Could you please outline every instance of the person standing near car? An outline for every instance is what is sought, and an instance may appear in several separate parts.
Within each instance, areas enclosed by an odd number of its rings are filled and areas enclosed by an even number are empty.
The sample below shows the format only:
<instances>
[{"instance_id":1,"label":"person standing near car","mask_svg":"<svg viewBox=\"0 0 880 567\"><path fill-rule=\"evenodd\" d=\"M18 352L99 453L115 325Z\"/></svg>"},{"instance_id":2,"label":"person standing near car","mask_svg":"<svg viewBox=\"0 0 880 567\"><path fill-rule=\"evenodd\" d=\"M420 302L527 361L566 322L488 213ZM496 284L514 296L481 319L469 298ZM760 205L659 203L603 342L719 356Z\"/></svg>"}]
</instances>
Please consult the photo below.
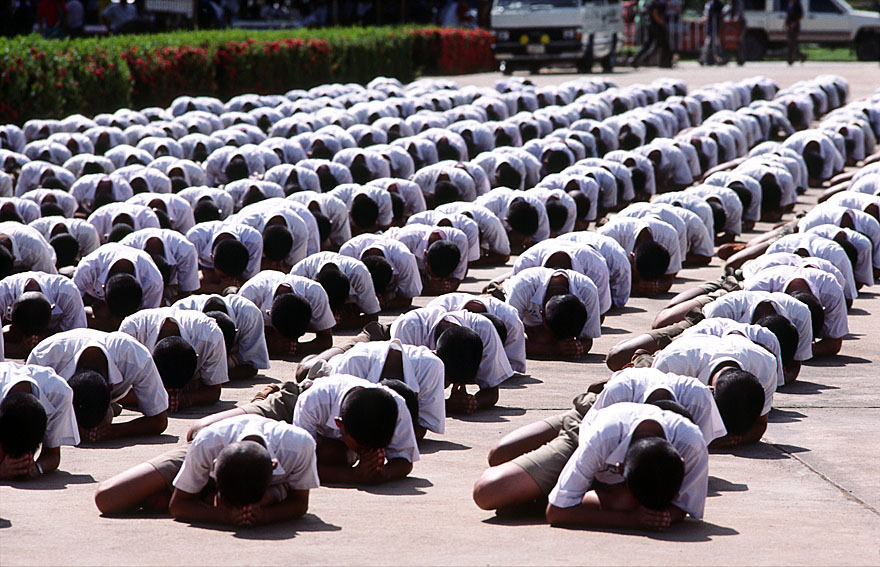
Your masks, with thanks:
<instances>
[{"instance_id":1,"label":"person standing near car","mask_svg":"<svg viewBox=\"0 0 880 567\"><path fill-rule=\"evenodd\" d=\"M746 46L745 37L745 33L747 28L745 15L744 0L731 0L726 8L727 14L729 19L736 23L738 40L737 44L736 57L737 65L742 66L745 62L745 50Z\"/></svg>"},{"instance_id":2,"label":"person standing near car","mask_svg":"<svg viewBox=\"0 0 880 567\"><path fill-rule=\"evenodd\" d=\"M784 22L787 34L788 56L788 64L793 65L795 59L799 58L803 63L806 59L806 55L801 52L799 46L798 38L800 30L800 23L804 14L800 0L788 0L788 5L786 11L785 22Z\"/></svg>"},{"instance_id":3,"label":"person standing near car","mask_svg":"<svg viewBox=\"0 0 880 567\"><path fill-rule=\"evenodd\" d=\"M722 10L724 9L724 4L723 0L707 0L704 9L704 17L706 21L706 36L701 51L699 62L702 65L719 65L723 63L724 58L721 52L720 34Z\"/></svg>"},{"instance_id":4,"label":"person standing near car","mask_svg":"<svg viewBox=\"0 0 880 567\"><path fill-rule=\"evenodd\" d=\"M647 40L633 60L633 67L636 68L641 65L659 49L659 66L667 68L672 67L672 56L669 43L669 35L666 17L667 6L665 0L652 0L647 6L648 30L648 36Z\"/></svg>"}]
</instances>

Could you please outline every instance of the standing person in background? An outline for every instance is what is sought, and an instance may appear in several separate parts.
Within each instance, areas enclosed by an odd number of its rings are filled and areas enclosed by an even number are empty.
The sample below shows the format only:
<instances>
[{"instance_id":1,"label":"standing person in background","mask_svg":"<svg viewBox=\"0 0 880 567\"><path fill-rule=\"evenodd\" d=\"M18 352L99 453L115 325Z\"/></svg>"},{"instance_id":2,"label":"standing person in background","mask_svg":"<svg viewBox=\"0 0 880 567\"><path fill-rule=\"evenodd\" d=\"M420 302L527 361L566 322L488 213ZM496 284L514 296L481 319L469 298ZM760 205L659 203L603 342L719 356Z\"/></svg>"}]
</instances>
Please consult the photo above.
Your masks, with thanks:
<instances>
[{"instance_id":1,"label":"standing person in background","mask_svg":"<svg viewBox=\"0 0 880 567\"><path fill-rule=\"evenodd\" d=\"M646 15L648 19L648 39L633 60L633 67L636 68L640 66L659 49L659 67L672 68L672 56L669 44L669 34L666 17L667 6L665 0L652 0L648 5Z\"/></svg>"},{"instance_id":2,"label":"standing person in background","mask_svg":"<svg viewBox=\"0 0 880 567\"><path fill-rule=\"evenodd\" d=\"M725 9L729 19L737 24L737 32L738 38L736 56L737 65L742 66L745 62L745 34L747 27L747 23L745 17L744 0L731 0Z\"/></svg>"},{"instance_id":3,"label":"standing person in background","mask_svg":"<svg viewBox=\"0 0 880 567\"><path fill-rule=\"evenodd\" d=\"M723 56L721 51L720 38L721 17L724 6L723 0L707 0L704 9L704 17L706 21L706 36L701 51L699 62L702 65L719 65L723 63Z\"/></svg>"},{"instance_id":4,"label":"standing person in background","mask_svg":"<svg viewBox=\"0 0 880 567\"><path fill-rule=\"evenodd\" d=\"M85 19L85 12L83 4L80 0L67 0L66 7L67 14L65 24L66 31L68 36L74 38L82 35Z\"/></svg>"},{"instance_id":5,"label":"standing person in background","mask_svg":"<svg viewBox=\"0 0 880 567\"><path fill-rule=\"evenodd\" d=\"M800 0L788 0L784 25L787 33L787 40L788 52L787 59L789 65L793 65L795 59L799 58L803 63L806 59L806 55L800 51L798 39L800 28L800 23L804 14Z\"/></svg>"},{"instance_id":6,"label":"standing person in background","mask_svg":"<svg viewBox=\"0 0 880 567\"><path fill-rule=\"evenodd\" d=\"M62 0L41 0L38 5L37 12L37 21L39 31L44 38L62 38L64 34L62 29L62 25L65 17L65 6Z\"/></svg>"}]
</instances>

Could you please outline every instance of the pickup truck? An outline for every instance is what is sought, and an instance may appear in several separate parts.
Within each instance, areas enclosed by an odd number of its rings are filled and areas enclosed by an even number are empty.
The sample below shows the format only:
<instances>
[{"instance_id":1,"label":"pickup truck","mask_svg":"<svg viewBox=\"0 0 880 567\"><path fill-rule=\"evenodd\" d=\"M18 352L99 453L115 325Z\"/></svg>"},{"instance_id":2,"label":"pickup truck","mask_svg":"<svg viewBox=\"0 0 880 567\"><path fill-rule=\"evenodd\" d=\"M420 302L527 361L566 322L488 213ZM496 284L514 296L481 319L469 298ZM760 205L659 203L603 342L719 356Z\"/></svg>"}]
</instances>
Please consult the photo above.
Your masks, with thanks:
<instances>
[{"instance_id":1,"label":"pickup truck","mask_svg":"<svg viewBox=\"0 0 880 567\"><path fill-rule=\"evenodd\" d=\"M799 38L799 42L814 43L830 46L853 46L859 60L868 61L876 61L880 56L880 14L854 9L843 0L801 0L804 12ZM784 28L785 10L788 0L745 0L746 31L745 35L746 51L746 58L752 60L761 60L767 49L782 47L786 44L786 32Z\"/></svg>"},{"instance_id":2,"label":"pickup truck","mask_svg":"<svg viewBox=\"0 0 880 567\"><path fill-rule=\"evenodd\" d=\"M491 11L491 26L495 36L494 52L503 72L508 74L517 69L526 69L536 73L542 66L553 63L572 63L582 72L589 72L595 62L600 63L604 72L610 72L614 68L616 48L623 42L623 12L620 0L494 0Z\"/></svg>"}]
</instances>

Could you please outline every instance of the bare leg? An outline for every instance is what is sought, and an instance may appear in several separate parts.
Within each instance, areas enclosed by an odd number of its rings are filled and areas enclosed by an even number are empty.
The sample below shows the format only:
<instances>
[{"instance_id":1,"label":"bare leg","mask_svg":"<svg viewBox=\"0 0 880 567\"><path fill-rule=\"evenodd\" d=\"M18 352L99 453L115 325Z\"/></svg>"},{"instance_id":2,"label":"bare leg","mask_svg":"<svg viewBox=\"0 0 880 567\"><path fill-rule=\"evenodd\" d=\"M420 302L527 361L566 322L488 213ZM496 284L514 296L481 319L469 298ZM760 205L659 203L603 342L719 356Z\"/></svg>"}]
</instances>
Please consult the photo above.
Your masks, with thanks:
<instances>
[{"instance_id":1,"label":"bare leg","mask_svg":"<svg viewBox=\"0 0 880 567\"><path fill-rule=\"evenodd\" d=\"M703 304L692 298L691 300L684 302L673 307L664 309L656 316L652 326L653 329L659 329L682 321L687 313L693 308L699 308Z\"/></svg>"},{"instance_id":2,"label":"bare leg","mask_svg":"<svg viewBox=\"0 0 880 567\"><path fill-rule=\"evenodd\" d=\"M606 365L613 371L621 370L624 366L630 363L636 351L640 349L653 353L659 350L659 346L651 335L646 333L620 342L611 349L606 358Z\"/></svg>"},{"instance_id":3,"label":"bare leg","mask_svg":"<svg viewBox=\"0 0 880 567\"><path fill-rule=\"evenodd\" d=\"M494 510L524 505L534 500L544 496L536 481L520 466L510 462L489 468L485 471L474 485L473 496L475 503L484 510Z\"/></svg>"},{"instance_id":4,"label":"bare leg","mask_svg":"<svg viewBox=\"0 0 880 567\"><path fill-rule=\"evenodd\" d=\"M552 427L545 421L541 420L518 428L501 439L489 452L488 463L493 467L503 464L519 456L534 450L549 442L558 435L558 431Z\"/></svg>"},{"instance_id":5,"label":"bare leg","mask_svg":"<svg viewBox=\"0 0 880 567\"><path fill-rule=\"evenodd\" d=\"M770 246L772 242L766 242L754 246L750 246L734 254L727 259L724 265L725 270L729 268L737 269L741 268L744 263L748 261L759 257L765 253Z\"/></svg>"},{"instance_id":6,"label":"bare leg","mask_svg":"<svg viewBox=\"0 0 880 567\"><path fill-rule=\"evenodd\" d=\"M154 497L169 492L165 480L155 467L149 463L142 463L100 483L95 495L95 503L102 514L117 514L136 510ZM167 499L165 508L167 512Z\"/></svg>"}]
</instances>

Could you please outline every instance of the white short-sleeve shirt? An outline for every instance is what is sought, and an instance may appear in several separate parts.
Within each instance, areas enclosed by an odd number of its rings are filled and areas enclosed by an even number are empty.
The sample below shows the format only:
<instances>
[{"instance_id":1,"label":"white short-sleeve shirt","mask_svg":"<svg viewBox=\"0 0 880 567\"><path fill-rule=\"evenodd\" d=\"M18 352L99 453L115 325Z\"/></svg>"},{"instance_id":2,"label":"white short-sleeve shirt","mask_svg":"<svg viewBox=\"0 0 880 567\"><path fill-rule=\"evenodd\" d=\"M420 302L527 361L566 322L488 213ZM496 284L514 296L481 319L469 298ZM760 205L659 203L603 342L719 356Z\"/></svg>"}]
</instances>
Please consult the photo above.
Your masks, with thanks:
<instances>
[{"instance_id":1,"label":"white short-sleeve shirt","mask_svg":"<svg viewBox=\"0 0 880 567\"><path fill-rule=\"evenodd\" d=\"M702 519L708 484L708 452L703 435L699 428L684 417L651 405L622 402L608 407L598 412L591 422L582 424L578 447L562 471L556 485L548 496L549 503L558 507L568 508L578 505L595 480L609 484L617 484L624 481L621 468L636 428L644 421L656 421L663 429L665 438L676 450L684 461L684 477L678 495L671 503L697 519Z\"/></svg>"},{"instance_id":2,"label":"white short-sleeve shirt","mask_svg":"<svg viewBox=\"0 0 880 567\"><path fill-rule=\"evenodd\" d=\"M599 253L603 258L609 274L609 289L613 306L622 308L627 302L631 293L631 272L632 268L628 254L620 244L612 238L597 232L585 231L579 231L560 236L557 240L565 242L572 242L582 246L588 246Z\"/></svg>"},{"instance_id":3,"label":"white short-sleeve shirt","mask_svg":"<svg viewBox=\"0 0 880 567\"><path fill-rule=\"evenodd\" d=\"M672 394L673 399L687 409L691 414L695 423L700 429L707 444L727 434L724 424L710 388L695 378L665 372L652 368L627 368L614 373L591 407L585 419L591 419L596 412L617 403L626 402L640 403L644 404L651 394L657 390L664 390Z\"/></svg>"},{"instance_id":4,"label":"white short-sleeve shirt","mask_svg":"<svg viewBox=\"0 0 880 567\"><path fill-rule=\"evenodd\" d=\"M361 195L365 195L376 203L379 212L377 220L377 224L382 227L391 225L393 221L393 213L391 199L390 195L387 190L377 186L371 185L359 185L350 183L346 183L338 186L328 193L338 198L350 207L357 196Z\"/></svg>"},{"instance_id":5,"label":"white short-sleeve shirt","mask_svg":"<svg viewBox=\"0 0 880 567\"><path fill-rule=\"evenodd\" d=\"M16 299L26 291L27 284L32 280L37 284L37 290L44 294L52 305L52 309L48 328L61 331L88 327L82 299L79 290L70 278L64 276L32 271L15 274L9 276L0 281L0 319L11 317L12 306Z\"/></svg>"},{"instance_id":6,"label":"white short-sleeve shirt","mask_svg":"<svg viewBox=\"0 0 880 567\"><path fill-rule=\"evenodd\" d=\"M141 286L143 294L140 308L160 307L164 289L162 276L150 257L146 252L118 243L108 243L82 259L74 272L73 281L83 295L87 294L99 300L104 300L104 286L114 265L119 261L125 260L131 262L134 266L134 276Z\"/></svg>"},{"instance_id":7,"label":"white short-sleeve shirt","mask_svg":"<svg viewBox=\"0 0 880 567\"><path fill-rule=\"evenodd\" d=\"M189 343L197 354L196 376L204 385L213 386L228 382L227 356L222 331L213 319L197 311L178 309L171 306L142 310L127 317L120 324L119 331L131 336L152 352L158 342L160 329L167 319L171 319L177 323L181 338Z\"/></svg>"},{"instance_id":8,"label":"white short-sleeve shirt","mask_svg":"<svg viewBox=\"0 0 880 567\"><path fill-rule=\"evenodd\" d=\"M197 224L187 232L186 237L195 246L199 259L199 264L204 267L213 268L214 264L212 257L215 243L221 234L229 234L244 245L248 251L249 259L243 275L244 279L249 279L259 272L262 259L263 242L260 232L250 226L223 221L211 221Z\"/></svg>"},{"instance_id":9,"label":"white short-sleeve shirt","mask_svg":"<svg viewBox=\"0 0 880 567\"><path fill-rule=\"evenodd\" d=\"M349 302L354 303L367 315L378 313L380 308L369 271L363 263L356 259L336 253L326 251L314 254L297 263L291 270L291 274L305 277L313 280L325 265L334 264L342 273L348 277L350 284Z\"/></svg>"},{"instance_id":10,"label":"white short-sleeve shirt","mask_svg":"<svg viewBox=\"0 0 880 567\"><path fill-rule=\"evenodd\" d=\"M382 372L389 350L394 349L402 352L403 368L403 380L417 395L419 409L418 418L419 425L438 434L443 434L445 430L445 372L443 362L426 347L404 344L397 340L359 343L346 352L330 359L329 364L333 374L346 374L363 378L373 383L378 383L382 378Z\"/></svg>"},{"instance_id":11,"label":"white short-sleeve shirt","mask_svg":"<svg viewBox=\"0 0 880 567\"><path fill-rule=\"evenodd\" d=\"M392 267L393 273L390 287L396 290L399 296L411 298L421 295L422 289L422 283L419 271L419 266L415 255L402 242L384 235L372 234L361 234L346 241L340 248L339 253L356 259L361 260L365 251L373 249L379 250Z\"/></svg>"},{"instance_id":12,"label":"white short-sleeve shirt","mask_svg":"<svg viewBox=\"0 0 880 567\"><path fill-rule=\"evenodd\" d=\"M248 299L261 309L265 325L271 325L271 317L270 312L275 295L281 286L285 286L293 293L302 297L308 302L311 308L311 316L308 329L316 332L331 329L336 324L326 293L321 285L308 278L272 270L264 270L243 284L239 290L238 294Z\"/></svg>"},{"instance_id":13,"label":"white short-sleeve shirt","mask_svg":"<svg viewBox=\"0 0 880 567\"><path fill-rule=\"evenodd\" d=\"M75 238L79 246L79 251L78 258L82 258L97 249L101 244L98 234L94 227L87 221L83 219L71 218L66 218L57 216L39 218L29 225L40 233L48 243L51 239L53 229L60 224L65 226L66 232Z\"/></svg>"},{"instance_id":14,"label":"white short-sleeve shirt","mask_svg":"<svg viewBox=\"0 0 880 567\"><path fill-rule=\"evenodd\" d=\"M661 220L649 217L637 218L617 216L599 229L598 234L610 237L619 243L627 254L633 253L638 236L642 230L648 230L655 242L668 251L670 258L669 265L666 271L666 275L673 275L680 271L682 266L682 257L680 240L675 228Z\"/></svg>"},{"instance_id":15,"label":"white short-sleeve shirt","mask_svg":"<svg viewBox=\"0 0 880 567\"><path fill-rule=\"evenodd\" d=\"M185 292L193 292L200 288L198 268L198 256L195 246L181 234L171 229L147 228L132 233L124 237L119 243L139 250L144 250L148 242L154 238L161 241L164 253L164 257L171 270L169 284L178 286L179 290Z\"/></svg>"},{"instance_id":16,"label":"white short-sleeve shirt","mask_svg":"<svg viewBox=\"0 0 880 567\"><path fill-rule=\"evenodd\" d=\"M502 221L507 231L511 230L506 219L509 206L515 198L521 198L534 207L538 215L538 228L532 238L536 243L545 240L550 236L549 222L544 205L539 199L522 191L502 187L498 187L481 196L476 199L476 204L483 206L490 210Z\"/></svg>"},{"instance_id":17,"label":"white short-sleeve shirt","mask_svg":"<svg viewBox=\"0 0 880 567\"><path fill-rule=\"evenodd\" d=\"M227 313L235 324L237 330L235 343L231 352L227 353L228 357L228 367L233 367L244 364L248 364L258 369L269 369L269 356L265 340L263 319L259 307L249 300L239 295L232 295L224 296L203 294L189 296L177 301L172 307L181 309L202 311L207 301L213 297L220 299L225 304Z\"/></svg>"},{"instance_id":18,"label":"white short-sleeve shirt","mask_svg":"<svg viewBox=\"0 0 880 567\"><path fill-rule=\"evenodd\" d=\"M108 362L108 379L111 392L111 400L116 401L124 397L130 390L134 391L140 410L147 416L157 415L168 410L168 396L150 353L146 348L129 335L119 332L106 333L91 329L73 329L49 337L38 344L30 353L26 363L50 367L67 381L75 374L80 355L86 348L94 346L104 352Z\"/></svg>"},{"instance_id":19,"label":"white short-sleeve shirt","mask_svg":"<svg viewBox=\"0 0 880 567\"><path fill-rule=\"evenodd\" d=\"M468 266L469 244L468 239L464 232L452 227L439 227L420 224L412 224L399 228L389 229L386 234L404 244L415 257L419 270L424 273L426 272L425 257L433 235L438 235L440 240L447 240L456 245L460 253L459 262L452 274L454 278L462 280L466 277Z\"/></svg>"},{"instance_id":20,"label":"white short-sleeve shirt","mask_svg":"<svg viewBox=\"0 0 880 567\"><path fill-rule=\"evenodd\" d=\"M12 249L12 255L14 259L14 267L21 270L29 270L45 272L51 274L57 274L56 264L56 255L54 250L39 231L27 225L12 221L0 222L0 234L5 234L10 238Z\"/></svg>"},{"instance_id":21,"label":"white short-sleeve shirt","mask_svg":"<svg viewBox=\"0 0 880 567\"><path fill-rule=\"evenodd\" d=\"M304 429L316 440L320 436L333 439L341 439L341 433L334 420L340 416L341 405L346 394L354 388L383 388L390 393L397 403L398 413L394 433L390 443L386 450L387 459L402 458L412 463L420 459L410 414L403 398L391 390L362 378L341 374L337 374L315 381L306 391L299 395L294 408L293 424Z\"/></svg>"},{"instance_id":22,"label":"white short-sleeve shirt","mask_svg":"<svg viewBox=\"0 0 880 567\"><path fill-rule=\"evenodd\" d=\"M39 399L47 415L46 431L42 442L44 447L53 448L63 446L74 446L79 444L80 438L73 406L73 393L67 382L50 368L36 365L23 365L12 362L0 362L0 402L6 398L12 388L22 382L27 382L30 386L32 394Z\"/></svg>"},{"instance_id":23,"label":"white short-sleeve shirt","mask_svg":"<svg viewBox=\"0 0 880 567\"><path fill-rule=\"evenodd\" d=\"M189 446L182 467L173 481L173 486L182 491L193 494L199 493L209 482L216 459L225 447L250 437L257 437L263 440L270 457L277 463L272 472L270 486L283 485L289 490L309 490L320 486L315 448L316 442L309 433L297 426L252 415L241 415L212 424L200 431Z\"/></svg>"},{"instance_id":24,"label":"white short-sleeve shirt","mask_svg":"<svg viewBox=\"0 0 880 567\"><path fill-rule=\"evenodd\" d=\"M506 255L510 255L510 248L509 239L505 228L500 218L487 208L474 203L456 202L442 205L435 210L443 214L456 213L468 214L477 222L480 234L480 244L481 250Z\"/></svg>"},{"instance_id":25,"label":"white short-sleeve shirt","mask_svg":"<svg viewBox=\"0 0 880 567\"><path fill-rule=\"evenodd\" d=\"M667 372L694 377L708 385L714 371L722 362L731 361L743 370L752 373L764 389L765 402L760 415L768 414L772 406L772 401L777 385L777 358L767 350L744 336L732 335L721 337L706 335L680 337L655 355L652 367Z\"/></svg>"},{"instance_id":26,"label":"white short-sleeve shirt","mask_svg":"<svg viewBox=\"0 0 880 567\"><path fill-rule=\"evenodd\" d=\"M107 242L109 234L112 229L114 220L118 215L125 214L131 217L134 223L133 227L135 231L146 228L160 228L160 224L158 218L151 208L127 202L122 203L113 203L102 206L91 214L87 219L95 228L100 237L102 242Z\"/></svg>"}]
</instances>

